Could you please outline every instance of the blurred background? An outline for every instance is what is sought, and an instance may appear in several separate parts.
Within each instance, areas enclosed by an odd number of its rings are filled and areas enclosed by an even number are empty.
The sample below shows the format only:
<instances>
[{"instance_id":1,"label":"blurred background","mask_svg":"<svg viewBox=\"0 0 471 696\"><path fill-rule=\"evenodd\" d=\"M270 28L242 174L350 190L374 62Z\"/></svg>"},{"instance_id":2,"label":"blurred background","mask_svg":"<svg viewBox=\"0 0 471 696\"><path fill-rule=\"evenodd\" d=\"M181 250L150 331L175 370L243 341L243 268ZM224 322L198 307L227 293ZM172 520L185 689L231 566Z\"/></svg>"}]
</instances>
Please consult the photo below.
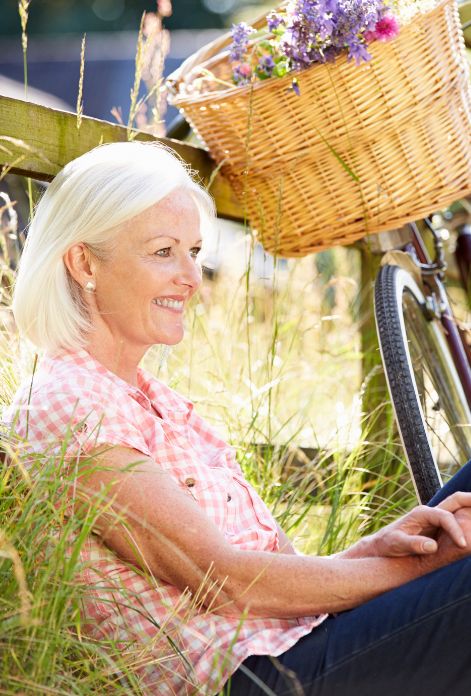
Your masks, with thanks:
<instances>
[{"instance_id":1,"label":"blurred background","mask_svg":"<svg viewBox=\"0 0 471 696\"><path fill-rule=\"evenodd\" d=\"M254 17L270 7L270 3L256 2L248 0L181 0L177 2L144 0L32 0L29 5L27 30L28 38L28 100L59 108L75 110L79 77L82 36L86 33L85 72L83 89L84 115L115 121L112 110L119 110L126 123L129 110L129 94L134 80L136 45L142 13L159 13L165 28L169 30L168 53L165 58L164 75L171 73L184 58L228 28L232 22ZM24 93L20 19L17 0L4 0L1 4L0 39L0 94L21 98ZM170 109L164 117L168 125L176 113Z\"/></svg>"}]
</instances>

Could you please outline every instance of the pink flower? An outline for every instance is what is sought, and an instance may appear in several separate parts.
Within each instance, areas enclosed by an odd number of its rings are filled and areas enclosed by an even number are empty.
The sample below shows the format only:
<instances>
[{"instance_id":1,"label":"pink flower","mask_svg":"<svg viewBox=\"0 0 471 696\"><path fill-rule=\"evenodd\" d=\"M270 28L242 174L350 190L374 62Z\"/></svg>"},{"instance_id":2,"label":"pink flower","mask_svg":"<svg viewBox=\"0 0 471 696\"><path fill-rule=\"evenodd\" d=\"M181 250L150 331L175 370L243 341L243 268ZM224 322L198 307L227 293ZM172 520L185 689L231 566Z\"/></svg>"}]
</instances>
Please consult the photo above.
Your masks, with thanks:
<instances>
[{"instance_id":1,"label":"pink flower","mask_svg":"<svg viewBox=\"0 0 471 696\"><path fill-rule=\"evenodd\" d=\"M251 66L247 63L241 63L239 66L239 70L240 74L244 77L249 77L251 73Z\"/></svg>"},{"instance_id":2,"label":"pink flower","mask_svg":"<svg viewBox=\"0 0 471 696\"><path fill-rule=\"evenodd\" d=\"M251 67L249 63L244 62L240 64L233 68L232 77L235 84L240 85L245 85L249 84L252 75L252 71Z\"/></svg>"},{"instance_id":3,"label":"pink flower","mask_svg":"<svg viewBox=\"0 0 471 696\"><path fill-rule=\"evenodd\" d=\"M374 40L378 40L384 42L395 38L399 32L400 27L397 18L392 13L388 12L377 22L373 31L370 31L365 34L365 39L368 43Z\"/></svg>"}]
</instances>

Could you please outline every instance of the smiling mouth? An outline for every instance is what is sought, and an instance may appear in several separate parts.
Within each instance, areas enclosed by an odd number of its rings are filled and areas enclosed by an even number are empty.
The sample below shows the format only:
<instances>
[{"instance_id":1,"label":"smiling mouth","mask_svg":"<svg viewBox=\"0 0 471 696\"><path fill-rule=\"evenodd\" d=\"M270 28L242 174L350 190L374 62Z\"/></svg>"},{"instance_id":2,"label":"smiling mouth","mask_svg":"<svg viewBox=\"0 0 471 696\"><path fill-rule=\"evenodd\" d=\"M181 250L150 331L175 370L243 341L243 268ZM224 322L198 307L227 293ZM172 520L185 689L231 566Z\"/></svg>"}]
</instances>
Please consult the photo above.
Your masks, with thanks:
<instances>
[{"instance_id":1,"label":"smiling mouth","mask_svg":"<svg viewBox=\"0 0 471 696\"><path fill-rule=\"evenodd\" d=\"M152 303L158 306L173 310L182 311L184 306L184 301L182 300L165 299L165 298L159 299L161 298L152 299Z\"/></svg>"}]
</instances>

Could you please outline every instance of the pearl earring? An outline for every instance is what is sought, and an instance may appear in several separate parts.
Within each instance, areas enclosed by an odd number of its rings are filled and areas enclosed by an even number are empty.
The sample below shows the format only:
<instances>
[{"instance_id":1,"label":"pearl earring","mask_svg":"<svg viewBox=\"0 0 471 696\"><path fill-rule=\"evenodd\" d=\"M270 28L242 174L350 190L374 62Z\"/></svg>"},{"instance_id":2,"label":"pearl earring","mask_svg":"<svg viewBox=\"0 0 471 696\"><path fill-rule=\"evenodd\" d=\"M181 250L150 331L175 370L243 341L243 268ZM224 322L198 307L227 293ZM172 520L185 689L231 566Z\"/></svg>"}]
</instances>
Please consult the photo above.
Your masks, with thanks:
<instances>
[{"instance_id":1,"label":"pearl earring","mask_svg":"<svg viewBox=\"0 0 471 696\"><path fill-rule=\"evenodd\" d=\"M85 284L84 289L85 291L89 293L94 293L96 288L95 284L93 281L89 281Z\"/></svg>"}]
</instances>

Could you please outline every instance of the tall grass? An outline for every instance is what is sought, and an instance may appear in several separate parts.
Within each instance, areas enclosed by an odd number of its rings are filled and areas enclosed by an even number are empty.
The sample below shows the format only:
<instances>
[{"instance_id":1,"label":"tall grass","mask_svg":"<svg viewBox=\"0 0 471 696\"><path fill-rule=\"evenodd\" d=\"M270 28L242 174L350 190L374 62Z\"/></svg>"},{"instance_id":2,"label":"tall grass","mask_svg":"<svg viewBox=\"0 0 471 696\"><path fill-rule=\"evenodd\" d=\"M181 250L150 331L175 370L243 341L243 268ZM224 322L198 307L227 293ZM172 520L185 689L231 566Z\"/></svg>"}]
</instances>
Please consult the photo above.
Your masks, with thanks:
<instances>
[{"instance_id":1,"label":"tall grass","mask_svg":"<svg viewBox=\"0 0 471 696\"><path fill-rule=\"evenodd\" d=\"M90 694L109 689L116 694L129 693L128 686L137 683L122 652L110 641L93 641L84 635L81 624L80 603L85 593L91 591L76 580L80 565L79 551L92 527L94 516L93 507L83 521L69 515L63 489L68 477L60 475L63 458L49 455L32 457L21 453L23 443L6 438L3 443L4 457L1 471L0 520L0 588L0 694Z\"/></svg>"},{"instance_id":2,"label":"tall grass","mask_svg":"<svg viewBox=\"0 0 471 696\"><path fill-rule=\"evenodd\" d=\"M81 46L79 79L78 88L77 101L76 106L77 118L76 125L79 130L81 125L83 114L83 85L84 81L85 59L86 33L84 34L82 40Z\"/></svg>"}]
</instances>

